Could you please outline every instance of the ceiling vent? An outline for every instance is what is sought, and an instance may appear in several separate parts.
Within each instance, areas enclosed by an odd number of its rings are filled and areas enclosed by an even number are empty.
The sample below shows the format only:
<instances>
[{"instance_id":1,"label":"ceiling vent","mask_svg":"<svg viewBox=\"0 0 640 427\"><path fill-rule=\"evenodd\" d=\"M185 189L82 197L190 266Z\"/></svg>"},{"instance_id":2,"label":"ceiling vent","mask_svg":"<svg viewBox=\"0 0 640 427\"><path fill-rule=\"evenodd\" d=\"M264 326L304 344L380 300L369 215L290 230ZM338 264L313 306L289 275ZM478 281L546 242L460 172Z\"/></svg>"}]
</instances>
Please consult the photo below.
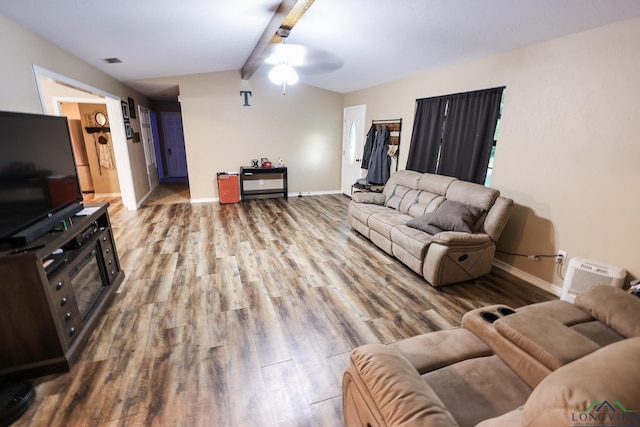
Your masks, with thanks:
<instances>
[{"instance_id":1,"label":"ceiling vent","mask_svg":"<svg viewBox=\"0 0 640 427\"><path fill-rule=\"evenodd\" d=\"M109 58L103 58L103 61L109 64L123 63L122 62L122 60L116 57L113 57Z\"/></svg>"}]
</instances>

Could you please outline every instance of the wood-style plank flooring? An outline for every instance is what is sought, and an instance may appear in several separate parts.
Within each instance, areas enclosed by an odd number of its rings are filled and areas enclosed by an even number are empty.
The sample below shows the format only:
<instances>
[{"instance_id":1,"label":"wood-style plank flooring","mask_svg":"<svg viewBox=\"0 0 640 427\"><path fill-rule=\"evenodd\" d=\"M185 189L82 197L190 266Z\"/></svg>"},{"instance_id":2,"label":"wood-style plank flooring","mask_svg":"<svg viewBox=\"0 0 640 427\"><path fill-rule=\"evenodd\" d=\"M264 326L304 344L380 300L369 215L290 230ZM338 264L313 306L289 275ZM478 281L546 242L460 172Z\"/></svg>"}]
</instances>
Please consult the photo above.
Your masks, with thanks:
<instances>
[{"instance_id":1,"label":"wood-style plank flooring","mask_svg":"<svg viewBox=\"0 0 640 427\"><path fill-rule=\"evenodd\" d=\"M35 403L15 425L24 426L342 426L341 377L351 349L365 343L389 343L409 336L459 325L463 312L497 302L515 307L554 298L536 288L498 271L472 282L435 289L350 228L346 213L349 199L341 194L300 198L257 200L225 206L216 203L156 205L129 212L116 200L111 200L110 212L117 247L126 278L71 372L33 379L38 391Z\"/></svg>"}]
</instances>

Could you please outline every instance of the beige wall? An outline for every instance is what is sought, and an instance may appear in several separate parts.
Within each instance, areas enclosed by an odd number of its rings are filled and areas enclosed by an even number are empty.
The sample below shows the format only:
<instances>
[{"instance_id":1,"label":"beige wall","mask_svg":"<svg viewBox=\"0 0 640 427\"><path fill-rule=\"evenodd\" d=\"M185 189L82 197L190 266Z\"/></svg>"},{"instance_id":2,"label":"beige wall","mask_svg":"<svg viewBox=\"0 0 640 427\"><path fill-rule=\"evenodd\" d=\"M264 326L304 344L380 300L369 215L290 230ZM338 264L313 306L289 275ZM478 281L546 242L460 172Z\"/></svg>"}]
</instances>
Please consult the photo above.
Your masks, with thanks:
<instances>
[{"instance_id":1,"label":"beige wall","mask_svg":"<svg viewBox=\"0 0 640 427\"><path fill-rule=\"evenodd\" d=\"M286 94L282 95L282 88L272 84L264 75L256 74L248 81L241 80L238 70L176 77L169 80L179 85L191 195L194 200L205 200L217 197L216 172L227 171L238 171L241 166L249 166L251 159L266 157L275 162L281 157L288 168L289 192L300 193L336 192L340 191L342 116L343 95L336 93L299 84L288 88ZM243 106L244 100L240 93L241 89L253 92L249 102L250 106Z\"/></svg>"},{"instance_id":2,"label":"beige wall","mask_svg":"<svg viewBox=\"0 0 640 427\"><path fill-rule=\"evenodd\" d=\"M640 222L636 217L640 204L640 172L639 115L640 64L636 41L640 40L640 18L591 31L418 75L410 78L350 94L342 95L302 85L290 87L285 97L260 74L245 83L236 72L214 73L165 79L180 85L191 190L193 199L216 198L215 172L237 169L256 157L283 158L290 169L290 192L329 192L340 189L342 107L366 103L367 119L404 118L399 166L406 165L416 98L507 85L507 90L492 185L517 202L517 207L498 247L505 251L529 253L553 253L558 249L568 250L570 256L580 256L624 267L636 278L640 275L634 240L640 235ZM0 109L42 113L33 73L34 64L126 99L128 95L147 106L147 101L133 90L0 15L0 40L12 40L0 45ZM502 260L545 281L561 284L552 262L500 256ZM142 144L127 142L138 201L148 190ZM252 90L251 107L243 107L239 90ZM134 130L140 130L134 119Z\"/></svg>"},{"instance_id":3,"label":"beige wall","mask_svg":"<svg viewBox=\"0 0 640 427\"><path fill-rule=\"evenodd\" d=\"M38 93L33 67L35 65L124 99L131 97L145 106L149 104L146 98L126 85L107 75L0 14L0 55L2 62L0 69L0 110L36 113L43 113ZM133 144L129 139L126 146L130 158L133 184L136 200L140 201L149 190L144 153L142 144ZM52 96L69 96L68 88L60 85L55 90L54 85L52 91L46 92ZM130 121L135 131L139 131L140 127L137 118ZM47 99L47 114L51 114L49 107L53 104Z\"/></svg>"},{"instance_id":4,"label":"beige wall","mask_svg":"<svg viewBox=\"0 0 640 427\"><path fill-rule=\"evenodd\" d=\"M497 148L492 185L518 204L498 247L504 251L531 254L554 254L559 248L568 251L569 257L578 256L622 267L634 277L640 276L636 239L640 236L640 189L640 143L640 56L637 49L640 36L640 18L497 55L456 65L399 81L345 95L345 106L367 104L367 121L375 118L400 117L404 118L400 166L406 165L414 113L415 99L439 95L506 85L503 118ZM555 272L555 265L549 259L538 262L499 254L500 259L542 280L560 285L563 281Z\"/></svg>"}]
</instances>

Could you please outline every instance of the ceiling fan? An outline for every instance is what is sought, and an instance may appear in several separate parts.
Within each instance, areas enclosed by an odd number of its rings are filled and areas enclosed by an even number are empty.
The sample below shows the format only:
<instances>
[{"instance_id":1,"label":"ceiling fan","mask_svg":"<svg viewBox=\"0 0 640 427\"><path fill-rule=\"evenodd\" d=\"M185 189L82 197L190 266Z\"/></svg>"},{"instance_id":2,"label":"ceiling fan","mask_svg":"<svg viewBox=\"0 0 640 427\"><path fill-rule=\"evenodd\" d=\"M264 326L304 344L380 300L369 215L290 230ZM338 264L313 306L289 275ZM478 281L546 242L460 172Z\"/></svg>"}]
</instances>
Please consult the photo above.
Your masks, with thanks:
<instances>
[{"instance_id":1,"label":"ceiling fan","mask_svg":"<svg viewBox=\"0 0 640 427\"><path fill-rule=\"evenodd\" d=\"M241 72L242 79L248 80L265 62L273 67L270 74L277 68L275 74L280 76L273 81L281 82L281 78L288 77L292 85L297 79L297 70L304 74L312 74L331 71L339 68L343 65L343 61L335 55L318 48L285 42L294 26L313 3L315 0L284 0L280 4L248 59L243 66Z\"/></svg>"}]
</instances>

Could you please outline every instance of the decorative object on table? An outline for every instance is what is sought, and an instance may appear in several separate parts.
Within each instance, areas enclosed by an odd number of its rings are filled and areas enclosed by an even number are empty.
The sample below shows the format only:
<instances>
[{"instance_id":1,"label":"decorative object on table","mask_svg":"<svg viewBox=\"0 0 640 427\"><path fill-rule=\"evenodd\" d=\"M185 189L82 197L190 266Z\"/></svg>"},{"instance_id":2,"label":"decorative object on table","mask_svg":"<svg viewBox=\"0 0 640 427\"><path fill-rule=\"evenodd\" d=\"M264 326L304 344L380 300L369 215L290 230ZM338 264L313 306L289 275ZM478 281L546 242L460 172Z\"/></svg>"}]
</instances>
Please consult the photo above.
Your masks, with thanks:
<instances>
[{"instance_id":1,"label":"decorative object on table","mask_svg":"<svg viewBox=\"0 0 640 427\"><path fill-rule=\"evenodd\" d=\"M261 158L261 167L265 168L268 167L272 167L271 163L268 158ZM265 166L268 164L270 166Z\"/></svg>"},{"instance_id":2,"label":"decorative object on table","mask_svg":"<svg viewBox=\"0 0 640 427\"><path fill-rule=\"evenodd\" d=\"M133 98L129 97L128 99L128 103L129 113L130 118L134 119L136 118L135 105Z\"/></svg>"},{"instance_id":3,"label":"decorative object on table","mask_svg":"<svg viewBox=\"0 0 640 427\"><path fill-rule=\"evenodd\" d=\"M266 161L262 163L262 168L271 168L273 167L272 162L268 161Z\"/></svg>"},{"instance_id":4,"label":"decorative object on table","mask_svg":"<svg viewBox=\"0 0 640 427\"><path fill-rule=\"evenodd\" d=\"M132 139L133 137L133 131L131 125L129 121L126 121L125 123L125 127L126 135L127 139Z\"/></svg>"},{"instance_id":5,"label":"decorative object on table","mask_svg":"<svg viewBox=\"0 0 640 427\"><path fill-rule=\"evenodd\" d=\"M124 121L125 120L129 120L129 107L127 102L123 101L121 101L121 107Z\"/></svg>"},{"instance_id":6,"label":"decorative object on table","mask_svg":"<svg viewBox=\"0 0 640 427\"><path fill-rule=\"evenodd\" d=\"M258 166L259 168L259 160L257 159L252 159L251 162L251 167L257 168Z\"/></svg>"},{"instance_id":7,"label":"decorative object on table","mask_svg":"<svg viewBox=\"0 0 640 427\"><path fill-rule=\"evenodd\" d=\"M281 158L279 158L278 161L278 167L284 167L285 163L284 165L284 160Z\"/></svg>"}]
</instances>

